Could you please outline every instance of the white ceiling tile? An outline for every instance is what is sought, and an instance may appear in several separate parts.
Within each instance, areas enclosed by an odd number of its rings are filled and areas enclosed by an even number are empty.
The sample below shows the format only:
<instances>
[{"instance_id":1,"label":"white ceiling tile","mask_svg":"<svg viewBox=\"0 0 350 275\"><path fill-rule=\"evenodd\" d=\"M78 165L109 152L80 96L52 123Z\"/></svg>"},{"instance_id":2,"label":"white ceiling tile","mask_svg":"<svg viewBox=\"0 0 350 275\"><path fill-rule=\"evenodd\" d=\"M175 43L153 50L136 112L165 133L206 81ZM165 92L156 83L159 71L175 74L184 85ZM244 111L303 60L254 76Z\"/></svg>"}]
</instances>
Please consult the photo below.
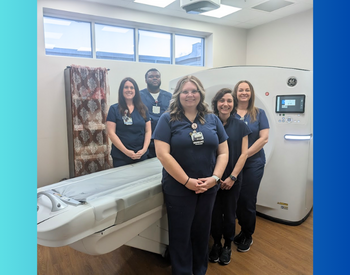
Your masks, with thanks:
<instances>
[{"instance_id":1,"label":"white ceiling tile","mask_svg":"<svg viewBox=\"0 0 350 275\"><path fill-rule=\"evenodd\" d=\"M253 7L268 1L269 0L221 0L221 4L229 5L240 8L242 8L242 10L222 18L213 18L197 14L187 14L180 6L180 0L177 0L163 9L163 8L154 7L133 2L133 0L79 0L82 1L91 2L100 4L111 5L142 11L159 14L188 19L191 20L204 22L235 27L248 29L297 13L305 11L313 8L313 0L285 0L294 3L290 5L271 12L260 11L252 8Z\"/></svg>"}]
</instances>

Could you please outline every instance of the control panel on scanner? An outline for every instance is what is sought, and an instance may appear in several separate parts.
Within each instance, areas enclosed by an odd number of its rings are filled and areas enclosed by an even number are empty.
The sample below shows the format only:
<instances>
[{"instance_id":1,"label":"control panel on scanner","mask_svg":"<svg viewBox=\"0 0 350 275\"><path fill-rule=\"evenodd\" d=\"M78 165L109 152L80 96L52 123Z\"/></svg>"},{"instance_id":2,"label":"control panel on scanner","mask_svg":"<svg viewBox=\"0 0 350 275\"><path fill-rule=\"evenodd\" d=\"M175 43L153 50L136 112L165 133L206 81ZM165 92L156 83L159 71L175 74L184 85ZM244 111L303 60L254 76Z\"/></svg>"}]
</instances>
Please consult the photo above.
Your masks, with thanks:
<instances>
[{"instance_id":1,"label":"control panel on scanner","mask_svg":"<svg viewBox=\"0 0 350 275\"><path fill-rule=\"evenodd\" d=\"M276 95L276 106L275 111L277 118L277 122L280 124L306 124L305 115L305 95L301 94L297 95Z\"/></svg>"}]
</instances>

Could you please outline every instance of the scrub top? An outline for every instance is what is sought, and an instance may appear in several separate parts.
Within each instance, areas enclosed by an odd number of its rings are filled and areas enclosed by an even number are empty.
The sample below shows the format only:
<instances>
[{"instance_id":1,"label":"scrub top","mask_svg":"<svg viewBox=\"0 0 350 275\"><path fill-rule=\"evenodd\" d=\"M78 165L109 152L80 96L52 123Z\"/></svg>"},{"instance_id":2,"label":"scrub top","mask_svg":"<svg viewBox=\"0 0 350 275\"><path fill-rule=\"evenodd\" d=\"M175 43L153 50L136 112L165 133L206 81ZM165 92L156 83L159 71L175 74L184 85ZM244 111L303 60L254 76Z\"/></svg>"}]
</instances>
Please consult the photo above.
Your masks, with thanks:
<instances>
[{"instance_id":1,"label":"scrub top","mask_svg":"<svg viewBox=\"0 0 350 275\"><path fill-rule=\"evenodd\" d=\"M171 93L161 89L158 96L157 103L153 97L150 93L147 88L140 91L141 101L145 104L148 109L150 116L151 120L152 132L153 132L158 121L161 115L168 109L170 101L172 95ZM158 113L153 113L153 106L159 106L160 108L160 112Z\"/></svg>"},{"instance_id":2,"label":"scrub top","mask_svg":"<svg viewBox=\"0 0 350 275\"><path fill-rule=\"evenodd\" d=\"M134 108L134 111L129 115L132 119L132 125L125 125L122 116L118 109L118 102L110 107L107 117L107 121L110 121L116 123L116 134L127 149L132 150L136 152L142 149L144 144L145 132L145 123L150 120L148 110L146 113L146 119L143 118L136 108ZM112 144L112 148L111 153L112 158L119 159L127 160L131 159L123 153ZM140 159L143 160L147 158L148 149L147 152Z\"/></svg>"},{"instance_id":3,"label":"scrub top","mask_svg":"<svg viewBox=\"0 0 350 275\"><path fill-rule=\"evenodd\" d=\"M244 115L243 121L247 124L251 131L251 134L248 135L248 149L258 138L259 140L259 134L260 130L266 129L270 128L266 114L264 110L259 108L259 112L257 113L257 117L255 121L251 123L251 118L249 114L248 113L245 117ZM266 161L264 150L263 147L261 150L252 156L248 158L245 164L245 167L259 167L257 166L265 165ZM236 113L235 116L239 119L243 119Z\"/></svg>"},{"instance_id":4,"label":"scrub top","mask_svg":"<svg viewBox=\"0 0 350 275\"><path fill-rule=\"evenodd\" d=\"M190 178L199 178L212 176L216 163L218 145L225 141L228 137L221 122L217 116L213 114L207 114L205 117L205 124L201 125L197 117L194 121L197 125L196 132L202 132L204 139L203 145L194 145L191 138L190 133L193 132L192 123L183 115L180 121L170 121L170 116L169 112L165 112L160 118L153 134L153 139L165 142L170 145L170 153L183 169ZM189 189L182 184L178 182L163 168L163 176L162 180L163 188L163 192L177 196L183 196L193 194L193 191ZM205 192L217 192L219 185L216 186Z\"/></svg>"},{"instance_id":5,"label":"scrub top","mask_svg":"<svg viewBox=\"0 0 350 275\"><path fill-rule=\"evenodd\" d=\"M229 153L229 161L222 178L224 180L230 176L242 152L242 139L251 133L251 131L247 125L242 121L234 117L234 115L232 115L228 118L227 122L224 126L226 132L229 137L227 141L228 141ZM240 173L237 178L241 177Z\"/></svg>"}]
</instances>

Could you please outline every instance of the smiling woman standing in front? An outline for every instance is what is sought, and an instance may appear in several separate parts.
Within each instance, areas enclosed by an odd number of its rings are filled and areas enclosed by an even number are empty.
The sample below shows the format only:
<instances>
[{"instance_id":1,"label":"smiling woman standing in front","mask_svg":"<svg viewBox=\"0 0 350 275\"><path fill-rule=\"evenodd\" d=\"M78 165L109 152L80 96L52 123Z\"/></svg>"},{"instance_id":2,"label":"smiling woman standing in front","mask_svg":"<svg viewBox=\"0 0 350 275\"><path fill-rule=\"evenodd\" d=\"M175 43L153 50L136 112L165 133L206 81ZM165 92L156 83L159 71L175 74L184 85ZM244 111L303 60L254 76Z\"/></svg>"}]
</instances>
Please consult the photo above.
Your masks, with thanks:
<instances>
[{"instance_id":1,"label":"smiling woman standing in front","mask_svg":"<svg viewBox=\"0 0 350 275\"><path fill-rule=\"evenodd\" d=\"M122 79L120 84L118 98L118 102L110 107L107 117L107 129L108 135L112 142L112 146L111 155L113 159L113 166L118 167L123 165L130 164L147 159L148 148L151 138L151 124L148 110L146 106L142 103L138 86L135 80L129 77Z\"/></svg>"},{"instance_id":2,"label":"smiling woman standing in front","mask_svg":"<svg viewBox=\"0 0 350 275\"><path fill-rule=\"evenodd\" d=\"M203 86L199 79L193 76L186 76L179 80L176 87L169 105L169 111L164 113L160 118L153 134L157 156L164 168L163 170L162 185L165 203L167 208L169 235L169 251L173 274L204 275L207 269L208 261L208 245L212 210L219 185L218 184L228 162L228 156L227 135L221 122L218 117L208 112L208 105L204 102L205 94Z\"/></svg>"}]
</instances>

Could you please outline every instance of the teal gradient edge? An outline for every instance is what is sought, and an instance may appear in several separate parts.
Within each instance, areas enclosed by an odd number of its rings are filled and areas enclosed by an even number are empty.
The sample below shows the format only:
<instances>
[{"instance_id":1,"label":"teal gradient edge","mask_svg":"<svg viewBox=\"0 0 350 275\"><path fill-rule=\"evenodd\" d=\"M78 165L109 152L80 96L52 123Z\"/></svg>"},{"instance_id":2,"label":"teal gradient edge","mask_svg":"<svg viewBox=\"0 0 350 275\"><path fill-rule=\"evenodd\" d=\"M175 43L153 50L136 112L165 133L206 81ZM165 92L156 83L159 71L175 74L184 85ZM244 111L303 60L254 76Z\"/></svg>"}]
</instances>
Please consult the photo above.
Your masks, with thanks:
<instances>
[{"instance_id":1,"label":"teal gradient edge","mask_svg":"<svg viewBox=\"0 0 350 275\"><path fill-rule=\"evenodd\" d=\"M36 226L35 220L36 216L37 164L37 51L37 2L32 0L23 1L5 1L1 2L0 19L1 36L0 51L2 53L0 71L1 95L0 107L1 123L0 140L1 144L0 165L0 181L2 194L0 199L1 217L1 236L2 234L0 265L0 274L37 274L37 259Z\"/></svg>"}]
</instances>

